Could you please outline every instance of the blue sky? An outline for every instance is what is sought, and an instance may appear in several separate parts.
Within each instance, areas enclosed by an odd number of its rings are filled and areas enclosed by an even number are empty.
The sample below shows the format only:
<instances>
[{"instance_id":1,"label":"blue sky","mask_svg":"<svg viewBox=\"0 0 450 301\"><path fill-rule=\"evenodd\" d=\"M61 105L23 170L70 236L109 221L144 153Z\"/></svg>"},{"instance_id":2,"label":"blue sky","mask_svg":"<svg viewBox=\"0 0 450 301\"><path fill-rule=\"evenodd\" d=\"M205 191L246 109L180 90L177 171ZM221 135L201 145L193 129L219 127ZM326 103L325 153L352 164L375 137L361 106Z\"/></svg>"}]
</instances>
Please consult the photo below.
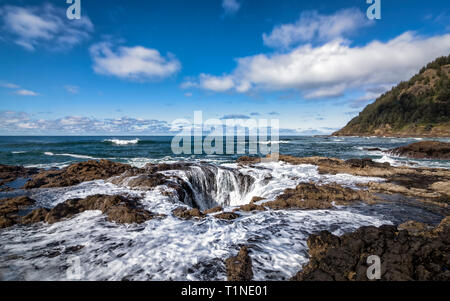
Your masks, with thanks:
<instances>
[{"instance_id":1,"label":"blue sky","mask_svg":"<svg viewBox=\"0 0 450 301\"><path fill-rule=\"evenodd\" d=\"M0 134L168 134L173 120L183 118L192 119L195 111L202 110L204 118L226 119L231 117L279 119L282 133L299 134L329 133L343 126L369 103L397 83L410 77L429 61L450 53L450 2L446 0L417 1L409 0L381 0L381 20L369 20L366 16L367 5L365 0L326 1L270 0L173 0L157 1L81 0L81 20L69 20L66 16L67 5L64 0L42 1L35 0L13 1L0 0Z\"/></svg>"}]
</instances>

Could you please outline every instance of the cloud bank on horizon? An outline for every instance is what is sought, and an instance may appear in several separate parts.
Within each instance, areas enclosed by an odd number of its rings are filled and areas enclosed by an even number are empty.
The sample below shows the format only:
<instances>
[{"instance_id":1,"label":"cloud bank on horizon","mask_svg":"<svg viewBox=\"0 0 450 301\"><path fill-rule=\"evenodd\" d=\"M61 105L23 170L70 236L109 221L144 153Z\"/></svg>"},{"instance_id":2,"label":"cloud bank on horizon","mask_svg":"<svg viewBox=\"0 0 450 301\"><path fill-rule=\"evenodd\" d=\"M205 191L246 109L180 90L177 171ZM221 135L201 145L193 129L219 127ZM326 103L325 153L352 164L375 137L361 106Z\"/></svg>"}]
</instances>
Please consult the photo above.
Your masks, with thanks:
<instances>
[{"instance_id":1,"label":"cloud bank on horizon","mask_svg":"<svg viewBox=\"0 0 450 301\"><path fill-rule=\"evenodd\" d=\"M205 32L201 30L187 38L185 47L192 47L187 54L174 44L163 46L161 41L174 39L169 35L158 36L158 31L135 29L127 33L135 37L127 40L125 29L119 36L104 19L96 25L89 16L93 9L86 11L79 22L68 21L63 7L46 2L34 6L11 4L0 5L0 48L23 50L28 61L48 56L65 56L68 62L75 48L81 58L77 58L75 69L82 70L82 76L93 79L92 86L96 82L107 83L112 91L117 87L133 93L153 83L159 85L156 90L161 99L173 99L178 92L182 99L177 102L190 102L192 108L198 108L199 99L203 99L211 114L217 113L214 103L218 99L236 98L242 100L242 106L230 106L216 118L224 120L239 116L244 119L259 116L252 109L255 99L281 97L289 93L299 99L298 110L306 103L340 100L352 114L341 112L341 116L312 116L301 124L295 114L285 119L285 115L295 111L292 102L289 110L273 112L270 116L282 116L292 134L311 132L311 121L326 133L338 128L350 116L398 83L411 77L422 67L437 57L450 54L450 36L448 27L438 31L421 34L414 27L391 36L360 38L361 31L376 28L377 23L368 19L361 8L346 7L327 12L305 9L296 12L297 18L286 18L279 22L272 20L270 30L260 30L258 46L246 49L247 56L228 55L228 63L224 56L213 66L197 63L214 57L214 53L209 50L202 51L203 45L197 42ZM70 133L75 129L91 133L138 132L159 133L170 132L169 120L164 121L159 118L142 118L120 117L108 118L69 116L48 120L31 109L20 110L12 108L17 96L37 102L52 96L55 102L63 95L51 96L54 90L61 90L75 99L87 96L86 105L94 99L93 88L71 80L50 86L33 86L33 79L26 78L21 82L5 73L0 73L0 91L11 107L6 104L0 105L0 129L1 133L18 132L41 133L46 131L54 133ZM240 0L216 0L223 14L233 18L217 18L220 25L247 17L250 3ZM445 19L442 13L433 19L429 14L422 20ZM167 109L153 104L152 111L160 112ZM147 94L142 93L133 97L145 99ZM102 95L103 91L96 90L95 95ZM224 35L217 38L226 40L228 36ZM159 26L149 20L151 26ZM140 106L147 105L143 99ZM51 76L50 71L43 76ZM180 116L165 117L175 119ZM66 108L70 112L69 103Z\"/></svg>"}]
</instances>

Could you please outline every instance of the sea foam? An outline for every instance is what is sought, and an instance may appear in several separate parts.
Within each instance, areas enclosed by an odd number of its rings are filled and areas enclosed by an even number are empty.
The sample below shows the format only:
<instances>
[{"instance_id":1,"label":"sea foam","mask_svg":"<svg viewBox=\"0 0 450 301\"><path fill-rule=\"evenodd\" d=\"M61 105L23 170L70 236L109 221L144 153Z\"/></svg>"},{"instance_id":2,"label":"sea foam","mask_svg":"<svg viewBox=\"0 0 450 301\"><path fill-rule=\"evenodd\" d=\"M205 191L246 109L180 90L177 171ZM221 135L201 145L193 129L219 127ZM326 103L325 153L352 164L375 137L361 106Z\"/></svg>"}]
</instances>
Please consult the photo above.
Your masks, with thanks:
<instances>
[{"instance_id":1,"label":"sea foam","mask_svg":"<svg viewBox=\"0 0 450 301\"><path fill-rule=\"evenodd\" d=\"M137 138L135 139L130 140L112 139L107 139L102 142L105 142L112 143L118 145L127 145L138 144L140 140Z\"/></svg>"}]
</instances>

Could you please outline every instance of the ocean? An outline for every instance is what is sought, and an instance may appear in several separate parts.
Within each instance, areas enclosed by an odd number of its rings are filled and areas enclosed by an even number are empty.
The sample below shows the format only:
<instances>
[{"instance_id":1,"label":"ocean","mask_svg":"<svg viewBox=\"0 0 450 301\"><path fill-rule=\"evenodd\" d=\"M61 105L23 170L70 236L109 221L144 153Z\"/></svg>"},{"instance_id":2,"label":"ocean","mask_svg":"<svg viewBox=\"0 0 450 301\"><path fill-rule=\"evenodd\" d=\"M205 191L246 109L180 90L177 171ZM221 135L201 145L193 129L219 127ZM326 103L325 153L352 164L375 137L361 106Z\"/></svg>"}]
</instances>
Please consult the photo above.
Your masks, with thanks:
<instances>
[{"instance_id":1,"label":"ocean","mask_svg":"<svg viewBox=\"0 0 450 301\"><path fill-rule=\"evenodd\" d=\"M293 276L308 260L307 237L325 229L339 236L364 226L396 225L412 219L434 225L440 222L442 216L402 199L370 205L364 203L323 210L289 210L244 212L234 221L219 220L210 216L201 220L181 220L171 214L173 210L186 204L173 200L165 193L169 187L158 187L152 190L136 190L123 185L115 185L107 181L100 180L80 184L73 187L8 191L0 193L1 198L24 194L37 201L35 207L51 208L67 200L97 194L120 194L139 197L142 205L149 211L167 215L162 219L150 220L140 225L121 225L109 222L100 211L87 211L72 218L50 225L41 223L28 226L16 226L0 230L0 280L226 280L225 259L236 254L241 245L250 245L255 280L286 280ZM219 204L229 211L240 205L247 204L256 195L272 201L287 188L293 188L300 183L314 182L319 184L334 183L360 190L358 184L383 179L342 174L332 175L320 174L314 165L291 165L281 162L258 163L253 167L243 167L236 164L237 155L173 155L171 149L171 137L131 137L0 137L0 164L47 168L58 168L89 159L107 159L140 167L148 163L188 161L195 164L188 170L168 171L164 173L186 181L191 186L203 210ZM449 168L450 162L443 160L409 160L405 158L389 156L382 152L364 150L370 148L389 149L419 141L413 138L299 137L286 136L279 139L280 153L295 156L321 156L343 158L368 158L397 165L423 166ZM252 177L252 185L243 185L242 176Z\"/></svg>"},{"instance_id":2,"label":"ocean","mask_svg":"<svg viewBox=\"0 0 450 301\"><path fill-rule=\"evenodd\" d=\"M203 161L216 164L233 162L242 155L174 155L171 148L172 137L166 136L133 136L125 137L121 136L101 137L88 136L78 137L0 137L0 164L21 165L28 167L49 168L61 168L77 162L93 159L106 159L141 167L148 163L173 162L182 160L187 161ZM333 157L342 159L359 158L370 158L380 162L388 162L394 164L405 164L434 167L450 168L450 162L446 160L413 160L389 156L381 152L363 150L369 148L379 148L383 150L394 148L423 140L422 138L337 137L322 136L281 136L278 141L280 153L286 155L291 155L300 157L315 156ZM444 138L433 140L450 141L450 139Z\"/></svg>"}]
</instances>

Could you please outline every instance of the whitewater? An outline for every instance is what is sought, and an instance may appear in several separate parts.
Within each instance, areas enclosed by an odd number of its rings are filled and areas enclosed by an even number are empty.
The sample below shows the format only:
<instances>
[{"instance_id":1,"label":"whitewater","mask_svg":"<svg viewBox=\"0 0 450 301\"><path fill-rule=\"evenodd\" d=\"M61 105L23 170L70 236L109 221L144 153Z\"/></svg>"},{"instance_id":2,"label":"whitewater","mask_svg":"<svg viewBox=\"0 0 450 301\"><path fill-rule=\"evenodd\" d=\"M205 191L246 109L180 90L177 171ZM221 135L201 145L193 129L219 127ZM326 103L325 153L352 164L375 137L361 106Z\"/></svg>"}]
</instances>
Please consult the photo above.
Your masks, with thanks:
<instances>
[{"instance_id":1,"label":"whitewater","mask_svg":"<svg viewBox=\"0 0 450 301\"><path fill-rule=\"evenodd\" d=\"M286 280L293 276L308 260L306 241L309 235L322 230L328 230L337 235L353 231L362 226L400 223L409 219L404 214L405 210L417 220L439 222L439 217L420 209L399 204L360 205L348 207L342 206L332 210L289 210L242 213L239 219L232 221L225 221L209 216L203 220L181 220L170 213L181 205L190 208L189 204L171 199L166 192L172 190L164 185L151 190L132 189L125 184L116 185L104 180L83 183L74 187L31 190L29 196L37 201L35 207L52 207L66 200L97 194L117 194L140 197L140 203L149 211L166 215L166 218L152 220L140 225L120 225L109 222L100 211L87 211L72 218L52 225L40 224L29 226L16 226L1 231L0 246L0 274L3 280L72 280L66 270L75 255L79 260L82 270L82 279L89 280L226 280L225 259L235 254L241 245L251 246L255 280ZM199 163L182 170L162 172L168 176L187 181L195 192L195 201L202 210L221 204L228 212L240 205L248 203L255 196L265 197L265 201L273 200L287 188L294 188L299 182L314 182L319 184L336 183L357 189L357 184L381 179L338 174L334 175L320 175L314 165L292 165L285 163L261 163L251 167L241 167L233 163L217 165ZM20 192L2 193L11 196Z\"/></svg>"},{"instance_id":2,"label":"whitewater","mask_svg":"<svg viewBox=\"0 0 450 301\"><path fill-rule=\"evenodd\" d=\"M43 207L51 208L69 199L86 197L97 194L136 196L144 208L154 213L166 215L165 218L151 220L139 225L121 225L109 222L100 211L87 211L72 218L50 225L42 223L26 226L17 226L0 230L0 280L74 280L68 272L75 259L79 261L83 280L226 280L225 259L236 254L242 245L250 246L255 280L285 280L297 273L308 260L307 238L312 234L327 230L337 235L354 231L362 226L390 224L396 225L412 219L430 224L437 224L443 217L402 201L368 205L363 203L351 206L337 206L333 209L319 210L273 210L249 212L239 212L240 217L232 221L220 220L209 215L204 219L181 220L171 213L178 207L206 209L221 205L226 212L248 203L256 196L264 198L261 203L273 200L287 188L294 188L300 183L315 183L320 185L333 183L359 190L359 183L382 181L382 179L341 174L332 175L320 174L315 165L292 165L280 162L261 163L250 166L241 166L235 163L238 156L211 155L191 156L173 156L170 150L170 137L120 137L120 142L113 142L115 137L0 137L0 160L1 164L32 166L42 168L59 168L90 159L108 159L140 167L150 164L169 163L185 163L187 168L160 172L175 182L187 184L194 195L182 200L172 198L173 189L165 185L150 189L139 189L128 187L126 178L113 184L113 180L85 182L72 187L6 191L0 193L0 199L24 194L37 201L33 208ZM389 149L409 143L415 139L400 138L312 137L279 137L280 153L298 156L315 156L336 157L344 159L368 157L381 162L403 165L449 168L450 162L443 160L411 160L387 155L379 151L366 151L371 147Z\"/></svg>"}]
</instances>

